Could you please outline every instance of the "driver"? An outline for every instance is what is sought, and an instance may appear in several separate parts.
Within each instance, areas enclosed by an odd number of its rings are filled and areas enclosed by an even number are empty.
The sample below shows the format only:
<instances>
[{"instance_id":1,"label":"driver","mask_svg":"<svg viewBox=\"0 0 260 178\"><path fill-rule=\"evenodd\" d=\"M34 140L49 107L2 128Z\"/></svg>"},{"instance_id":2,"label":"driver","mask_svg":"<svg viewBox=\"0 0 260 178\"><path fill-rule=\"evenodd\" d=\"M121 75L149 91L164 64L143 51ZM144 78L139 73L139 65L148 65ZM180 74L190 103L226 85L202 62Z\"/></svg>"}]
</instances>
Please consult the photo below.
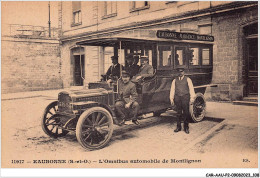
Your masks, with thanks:
<instances>
[{"instance_id":1,"label":"driver","mask_svg":"<svg viewBox=\"0 0 260 178\"><path fill-rule=\"evenodd\" d=\"M120 78L120 67L122 71L123 67L122 65L118 63L118 56L113 56L111 57L112 63L112 64L107 71L105 75L102 75L103 79L109 83L113 80L115 80L119 78Z\"/></svg>"}]
</instances>

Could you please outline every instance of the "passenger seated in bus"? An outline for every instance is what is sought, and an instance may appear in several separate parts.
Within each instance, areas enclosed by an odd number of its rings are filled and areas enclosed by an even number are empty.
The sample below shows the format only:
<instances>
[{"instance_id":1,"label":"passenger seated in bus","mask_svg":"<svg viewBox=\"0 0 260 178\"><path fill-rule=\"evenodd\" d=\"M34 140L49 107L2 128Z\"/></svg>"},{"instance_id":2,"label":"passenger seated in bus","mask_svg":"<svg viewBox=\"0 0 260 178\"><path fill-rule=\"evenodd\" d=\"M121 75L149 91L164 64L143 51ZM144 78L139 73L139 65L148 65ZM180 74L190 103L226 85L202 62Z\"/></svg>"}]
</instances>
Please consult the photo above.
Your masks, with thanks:
<instances>
[{"instance_id":1,"label":"passenger seated in bus","mask_svg":"<svg viewBox=\"0 0 260 178\"><path fill-rule=\"evenodd\" d=\"M118 80L116 79L120 78L120 70L124 69L123 68L123 66L122 65L118 63L118 56L113 56L111 57L112 63L112 64L107 71L105 75L101 75L103 79L104 80L108 82L109 83L110 83L114 80Z\"/></svg>"},{"instance_id":2,"label":"passenger seated in bus","mask_svg":"<svg viewBox=\"0 0 260 178\"><path fill-rule=\"evenodd\" d=\"M154 70L152 66L150 65L149 64L149 60L147 56L141 56L141 66L138 73L134 78L135 80L140 81L138 80L143 79L149 77L153 77L154 73Z\"/></svg>"},{"instance_id":3,"label":"passenger seated in bus","mask_svg":"<svg viewBox=\"0 0 260 178\"><path fill-rule=\"evenodd\" d=\"M137 74L139 70L139 66L135 64L134 63L134 58L133 54L130 54L126 56L126 59L127 63L125 67L125 71L129 73L131 78Z\"/></svg>"},{"instance_id":4,"label":"passenger seated in bus","mask_svg":"<svg viewBox=\"0 0 260 178\"><path fill-rule=\"evenodd\" d=\"M138 95L137 93L135 84L130 81L130 75L128 72L124 71L122 71L122 82L119 86L118 95L118 99L115 104L115 108L117 119L114 121L119 125L125 124L124 123L126 119L128 119L129 115L133 115L133 117L129 119L131 119L134 124L139 125L139 123L137 120L137 115L140 107L137 101Z\"/></svg>"}]
</instances>

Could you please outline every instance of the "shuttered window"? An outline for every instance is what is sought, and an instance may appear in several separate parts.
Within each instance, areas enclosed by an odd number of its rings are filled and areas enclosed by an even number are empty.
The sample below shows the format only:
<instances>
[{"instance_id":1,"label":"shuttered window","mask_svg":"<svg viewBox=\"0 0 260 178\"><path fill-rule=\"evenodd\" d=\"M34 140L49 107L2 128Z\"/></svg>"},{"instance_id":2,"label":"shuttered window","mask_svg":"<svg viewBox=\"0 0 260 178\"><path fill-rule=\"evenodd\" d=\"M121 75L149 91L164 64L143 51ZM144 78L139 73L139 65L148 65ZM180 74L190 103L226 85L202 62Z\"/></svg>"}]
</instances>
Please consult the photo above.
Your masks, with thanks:
<instances>
[{"instance_id":1,"label":"shuttered window","mask_svg":"<svg viewBox=\"0 0 260 178\"><path fill-rule=\"evenodd\" d=\"M147 1L134 1L130 3L132 4L132 6L130 10L130 12L138 11L147 9L151 6L149 6L149 2Z\"/></svg>"},{"instance_id":2,"label":"shuttered window","mask_svg":"<svg viewBox=\"0 0 260 178\"><path fill-rule=\"evenodd\" d=\"M104 11L105 11L104 15L108 15L113 14L117 12L117 2L115 1L106 1L103 3L105 3L104 7Z\"/></svg>"},{"instance_id":3,"label":"shuttered window","mask_svg":"<svg viewBox=\"0 0 260 178\"><path fill-rule=\"evenodd\" d=\"M82 23L81 14L81 2L79 1L72 1L72 6L73 20L72 25L78 25Z\"/></svg>"},{"instance_id":4,"label":"shuttered window","mask_svg":"<svg viewBox=\"0 0 260 178\"><path fill-rule=\"evenodd\" d=\"M117 2L115 1L104 1L104 12L102 18L104 19L112 17L115 17L117 14Z\"/></svg>"}]
</instances>

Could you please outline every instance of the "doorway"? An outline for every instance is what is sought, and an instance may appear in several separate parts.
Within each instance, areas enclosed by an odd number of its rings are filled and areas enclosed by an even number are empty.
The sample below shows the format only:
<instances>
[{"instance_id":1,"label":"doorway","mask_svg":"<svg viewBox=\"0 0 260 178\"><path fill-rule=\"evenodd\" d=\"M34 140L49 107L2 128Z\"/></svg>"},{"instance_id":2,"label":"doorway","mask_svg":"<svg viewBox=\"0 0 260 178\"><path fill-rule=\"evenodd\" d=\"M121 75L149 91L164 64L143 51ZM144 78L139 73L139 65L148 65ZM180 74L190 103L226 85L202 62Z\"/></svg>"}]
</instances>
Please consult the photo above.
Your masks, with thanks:
<instances>
[{"instance_id":1,"label":"doorway","mask_svg":"<svg viewBox=\"0 0 260 178\"><path fill-rule=\"evenodd\" d=\"M83 86L85 75L85 62L84 55L74 55L74 85L77 86Z\"/></svg>"},{"instance_id":2,"label":"doorway","mask_svg":"<svg viewBox=\"0 0 260 178\"><path fill-rule=\"evenodd\" d=\"M256 23L248 26L244 27L244 33L246 37L246 48L245 52L246 62L246 96L251 96L258 95L258 24Z\"/></svg>"}]
</instances>

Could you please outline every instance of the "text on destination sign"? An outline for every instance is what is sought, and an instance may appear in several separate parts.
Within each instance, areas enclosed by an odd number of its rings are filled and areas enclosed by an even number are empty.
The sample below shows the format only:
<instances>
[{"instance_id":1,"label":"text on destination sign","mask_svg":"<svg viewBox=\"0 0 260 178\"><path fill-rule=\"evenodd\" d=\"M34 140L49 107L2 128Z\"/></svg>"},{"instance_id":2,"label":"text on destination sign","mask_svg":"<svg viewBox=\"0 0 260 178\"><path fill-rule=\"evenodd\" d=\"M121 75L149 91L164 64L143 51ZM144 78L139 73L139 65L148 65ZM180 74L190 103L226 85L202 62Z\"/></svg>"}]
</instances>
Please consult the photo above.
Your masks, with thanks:
<instances>
[{"instance_id":1,"label":"text on destination sign","mask_svg":"<svg viewBox=\"0 0 260 178\"><path fill-rule=\"evenodd\" d=\"M177 32L165 31L158 30L157 33L157 37L160 38L174 39L181 40L189 40L206 41L212 42L214 41L214 37L213 36L205 35L201 35L189 33L181 33Z\"/></svg>"}]
</instances>

